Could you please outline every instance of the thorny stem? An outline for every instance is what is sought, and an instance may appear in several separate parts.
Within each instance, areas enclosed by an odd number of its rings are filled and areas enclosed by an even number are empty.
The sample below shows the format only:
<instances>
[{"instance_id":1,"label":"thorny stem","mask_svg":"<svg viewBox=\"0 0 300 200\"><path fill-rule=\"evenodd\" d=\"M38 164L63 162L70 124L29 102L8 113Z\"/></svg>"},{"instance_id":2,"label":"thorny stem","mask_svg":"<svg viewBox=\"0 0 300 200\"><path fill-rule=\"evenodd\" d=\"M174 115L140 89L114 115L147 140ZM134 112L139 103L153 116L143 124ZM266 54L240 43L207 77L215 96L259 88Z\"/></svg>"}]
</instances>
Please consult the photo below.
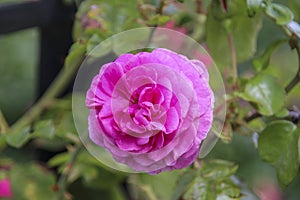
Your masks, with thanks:
<instances>
[{"instance_id":1,"label":"thorny stem","mask_svg":"<svg viewBox=\"0 0 300 200\"><path fill-rule=\"evenodd\" d=\"M63 171L58 181L58 185L57 183L58 189L56 199L57 200L64 200L64 196L67 186L67 181L70 173L77 157L79 154L82 146L81 145L77 145L71 154L69 161L65 164Z\"/></svg>"}]
</instances>

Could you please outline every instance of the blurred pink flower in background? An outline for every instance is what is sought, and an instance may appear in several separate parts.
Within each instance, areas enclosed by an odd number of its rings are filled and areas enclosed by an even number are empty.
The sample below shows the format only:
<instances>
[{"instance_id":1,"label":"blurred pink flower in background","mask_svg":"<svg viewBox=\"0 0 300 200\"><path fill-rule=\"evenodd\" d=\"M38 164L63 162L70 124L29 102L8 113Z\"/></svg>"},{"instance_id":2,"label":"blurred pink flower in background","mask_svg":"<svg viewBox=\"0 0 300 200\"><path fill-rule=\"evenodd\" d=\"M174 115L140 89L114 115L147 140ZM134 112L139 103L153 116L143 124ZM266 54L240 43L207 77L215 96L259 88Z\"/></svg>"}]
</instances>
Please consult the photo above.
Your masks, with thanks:
<instances>
[{"instance_id":1,"label":"blurred pink flower in background","mask_svg":"<svg viewBox=\"0 0 300 200\"><path fill-rule=\"evenodd\" d=\"M172 30L177 31L184 34L188 34L186 33L188 32L186 28L182 26L176 26L176 22L173 20L168 21L164 26L161 27L163 28L167 28Z\"/></svg>"},{"instance_id":2,"label":"blurred pink flower in background","mask_svg":"<svg viewBox=\"0 0 300 200\"><path fill-rule=\"evenodd\" d=\"M212 125L214 97L209 85L208 73L204 64L198 60L190 60L184 56L166 49L158 48L151 52L141 52L135 55L131 54L123 54L113 62L104 65L94 78L86 97L86 105L90 109L89 120L89 132L91 140L96 144L107 149L116 161L127 165L136 171L145 172L155 174L166 170L181 169L191 164L197 157L202 140L206 137Z\"/></svg>"},{"instance_id":3,"label":"blurred pink flower in background","mask_svg":"<svg viewBox=\"0 0 300 200\"><path fill-rule=\"evenodd\" d=\"M158 43L164 46L169 45L167 44L172 44L172 50L175 51L179 52L184 48L184 44L185 42L181 36L177 34L173 34L169 31L165 31L164 29L157 29L159 30L155 31L155 35L154 40L159 40L159 42ZM204 63L205 66L208 67L212 66L214 64L212 59L206 52L202 51L200 51L198 47L190 51L192 55L189 55L191 58L199 60ZM183 34L188 34L188 30L183 26L176 26L176 22L174 20L170 20L163 26L160 27L170 29L176 31ZM207 45L203 45L205 51L209 51Z\"/></svg>"},{"instance_id":4,"label":"blurred pink flower in background","mask_svg":"<svg viewBox=\"0 0 300 200\"><path fill-rule=\"evenodd\" d=\"M202 52L197 49L196 50L191 53L193 53L192 57L199 60L204 63L206 67L211 67L214 63L212 58L206 53ZM208 47L205 45L201 45L204 46L205 50L208 51Z\"/></svg>"},{"instance_id":5,"label":"blurred pink flower in background","mask_svg":"<svg viewBox=\"0 0 300 200\"><path fill-rule=\"evenodd\" d=\"M84 29L99 29L103 31L106 29L106 25L105 20L104 20L102 15L101 10L98 5L92 5L88 11L81 16L80 20L81 24Z\"/></svg>"},{"instance_id":6,"label":"blurred pink flower in background","mask_svg":"<svg viewBox=\"0 0 300 200\"><path fill-rule=\"evenodd\" d=\"M260 199L261 200L283 200L283 197L282 192L279 186L273 181L266 179L261 179L256 185L254 189L254 190L256 194Z\"/></svg>"},{"instance_id":7,"label":"blurred pink flower in background","mask_svg":"<svg viewBox=\"0 0 300 200\"><path fill-rule=\"evenodd\" d=\"M0 197L5 197L7 198L12 197L13 193L12 193L10 180L7 178L0 180Z\"/></svg>"},{"instance_id":8,"label":"blurred pink flower in background","mask_svg":"<svg viewBox=\"0 0 300 200\"><path fill-rule=\"evenodd\" d=\"M154 40L160 41L155 43L162 45L163 46L168 46L171 42L172 46L172 50L174 51L181 52L179 51L183 48L184 42L183 37L177 34L172 34L172 32L164 30L165 29L157 29L154 34ZM160 27L162 28L171 29L171 30L179 32L183 34L187 34L188 30L184 27L180 27L175 25L176 22L174 20L170 20L164 25Z\"/></svg>"}]
</instances>

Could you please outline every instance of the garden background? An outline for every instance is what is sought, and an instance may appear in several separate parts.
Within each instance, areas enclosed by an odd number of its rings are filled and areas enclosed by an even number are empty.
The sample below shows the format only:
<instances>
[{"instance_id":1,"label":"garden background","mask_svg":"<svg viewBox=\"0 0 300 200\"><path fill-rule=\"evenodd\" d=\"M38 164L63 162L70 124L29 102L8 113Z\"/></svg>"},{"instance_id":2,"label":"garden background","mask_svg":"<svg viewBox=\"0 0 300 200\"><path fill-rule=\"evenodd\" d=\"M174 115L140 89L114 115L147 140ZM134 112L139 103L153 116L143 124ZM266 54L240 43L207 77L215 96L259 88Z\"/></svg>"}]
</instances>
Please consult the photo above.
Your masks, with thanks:
<instances>
[{"instance_id":1,"label":"garden background","mask_svg":"<svg viewBox=\"0 0 300 200\"><path fill-rule=\"evenodd\" d=\"M0 199L91 199L123 200L128 199L249 199L282 199L295 200L300 198L300 177L299 173L300 153L300 130L299 126L300 110L300 65L300 49L299 45L300 29L300 1L296 0L184 0L179 1L163 0L131 0L127 1L115 0L96 0L78 1L66 0L60 2L74 11L73 44L69 54L61 58L61 65L53 67L59 69L68 68L59 74L66 77L64 81L53 83L50 92L41 83L40 75L41 27L34 27L0 35L0 107L1 111L0 138L0 186L6 180L11 191L2 196L0 191ZM164 27L185 33L206 47L222 73L227 93L227 112L225 125L220 138L213 150L203 159L199 160L189 168L162 173L158 175L132 174L117 171L106 166L91 156L82 145L74 125L71 106L72 81L81 62L86 54L103 40L116 33L133 28L146 27ZM2 6L26 1L0 0L0 17ZM48 53L60 51L59 49L48 49Z\"/></svg>"}]
</instances>

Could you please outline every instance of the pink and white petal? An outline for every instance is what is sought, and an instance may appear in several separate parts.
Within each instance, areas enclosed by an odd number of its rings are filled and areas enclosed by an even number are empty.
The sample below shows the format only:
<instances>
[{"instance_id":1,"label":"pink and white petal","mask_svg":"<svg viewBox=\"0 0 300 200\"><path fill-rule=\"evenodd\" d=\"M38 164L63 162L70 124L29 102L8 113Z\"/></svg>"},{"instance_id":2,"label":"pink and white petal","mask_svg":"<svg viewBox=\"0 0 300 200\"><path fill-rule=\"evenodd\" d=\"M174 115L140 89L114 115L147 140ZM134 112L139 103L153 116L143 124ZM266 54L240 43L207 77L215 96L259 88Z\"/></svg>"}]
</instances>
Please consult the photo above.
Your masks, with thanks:
<instances>
[{"instance_id":1,"label":"pink and white petal","mask_svg":"<svg viewBox=\"0 0 300 200\"><path fill-rule=\"evenodd\" d=\"M100 146L103 146L103 139L104 135L102 130L99 124L97 117L96 111L94 110L90 110L90 113L88 119L88 124L89 136L92 141L96 144Z\"/></svg>"},{"instance_id":2,"label":"pink and white petal","mask_svg":"<svg viewBox=\"0 0 300 200\"><path fill-rule=\"evenodd\" d=\"M176 109L173 107L171 107L167 112L166 123L165 121L166 134L169 134L178 129L179 123L180 121L179 116Z\"/></svg>"}]
</instances>

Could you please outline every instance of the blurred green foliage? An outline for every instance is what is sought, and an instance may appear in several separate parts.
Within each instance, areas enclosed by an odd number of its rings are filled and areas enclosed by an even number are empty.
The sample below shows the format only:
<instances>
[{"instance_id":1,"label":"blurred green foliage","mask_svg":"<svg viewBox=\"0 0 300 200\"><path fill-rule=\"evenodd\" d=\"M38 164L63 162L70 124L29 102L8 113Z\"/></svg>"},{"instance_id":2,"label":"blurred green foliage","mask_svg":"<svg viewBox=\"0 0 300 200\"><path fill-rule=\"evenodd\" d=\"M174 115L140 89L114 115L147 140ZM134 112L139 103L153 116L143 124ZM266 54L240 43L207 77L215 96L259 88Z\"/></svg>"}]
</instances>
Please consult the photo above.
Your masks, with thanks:
<instances>
[{"instance_id":1,"label":"blurred green foliage","mask_svg":"<svg viewBox=\"0 0 300 200\"><path fill-rule=\"evenodd\" d=\"M0 81L0 107L9 122L11 123L20 117L23 112L32 105L35 98L36 79L38 56L38 33L36 29L30 29L0 36L0 72L1 76Z\"/></svg>"},{"instance_id":2,"label":"blurred green foliage","mask_svg":"<svg viewBox=\"0 0 300 200\"><path fill-rule=\"evenodd\" d=\"M225 83L231 98L229 104L228 120L225 125L230 128L224 131L228 140L220 140L210 154L204 159L195 163L188 169L166 172L155 176L146 174L128 174L111 169L101 163L88 153L82 146L75 129L72 115L71 100L69 96L59 99L53 99L39 117L15 132L0 136L0 166L6 166L5 174L10 178L14 195L13 199L54 199L61 190L63 199L114 199L118 200L133 199L165 200L174 199L258 199L256 190L258 184L268 179L275 186L282 185L278 192L283 192L283 199L296 200L300 197L299 187L300 183L299 166L299 124L291 122L287 110L299 105L300 83L288 95L284 89L297 72L298 56L288 45L289 39L300 40L285 34L287 22L299 20L300 4L298 0L281 1L261 0L229 1L208 0L202 1L181 1L166 8L167 12L157 12L160 1L132 1L86 0L79 6L74 27L74 43L66 60L65 67L69 68L81 61L81 55L92 50L97 44L115 33L132 28L149 25L162 27L169 19L174 20L176 25L186 28L188 34L201 43L207 43L210 52L223 72ZM38 55L38 33L35 28L0 36L0 108L10 124L19 118L25 110L29 108L35 99L36 75ZM235 63L232 54L235 49L239 80L234 84L231 73ZM260 113L259 117L251 121L245 120L248 111ZM106 52L100 52L101 56L107 54L110 49ZM66 191L60 189L64 186L68 186ZM0 0L0 3L14 1ZM230 42L229 38L233 38L233 46Z\"/></svg>"}]
</instances>

